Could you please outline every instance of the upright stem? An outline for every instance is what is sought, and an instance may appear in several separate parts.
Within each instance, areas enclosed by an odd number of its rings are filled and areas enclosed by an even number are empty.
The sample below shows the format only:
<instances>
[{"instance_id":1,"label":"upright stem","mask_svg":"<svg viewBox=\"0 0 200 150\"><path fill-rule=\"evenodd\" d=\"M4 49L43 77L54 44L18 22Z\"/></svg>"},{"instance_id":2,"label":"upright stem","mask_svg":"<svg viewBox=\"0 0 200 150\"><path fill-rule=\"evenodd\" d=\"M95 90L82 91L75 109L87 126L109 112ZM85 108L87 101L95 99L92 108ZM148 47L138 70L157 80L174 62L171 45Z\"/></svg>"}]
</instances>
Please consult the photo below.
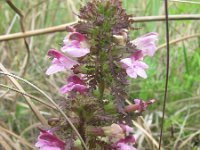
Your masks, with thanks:
<instances>
[{"instance_id":1,"label":"upright stem","mask_svg":"<svg viewBox=\"0 0 200 150\"><path fill-rule=\"evenodd\" d=\"M162 142L163 130L165 115L166 106L167 96L168 88L169 72L169 48L170 50L169 45L169 28L168 19L169 21L168 16L168 0L165 0L165 13L166 19L165 17L166 21L166 35L167 51L167 56L166 60L167 64L166 69L166 75L165 90L164 99L163 108L162 112L163 112L162 116L161 129L160 135L159 146L159 150L161 149Z\"/></svg>"}]
</instances>

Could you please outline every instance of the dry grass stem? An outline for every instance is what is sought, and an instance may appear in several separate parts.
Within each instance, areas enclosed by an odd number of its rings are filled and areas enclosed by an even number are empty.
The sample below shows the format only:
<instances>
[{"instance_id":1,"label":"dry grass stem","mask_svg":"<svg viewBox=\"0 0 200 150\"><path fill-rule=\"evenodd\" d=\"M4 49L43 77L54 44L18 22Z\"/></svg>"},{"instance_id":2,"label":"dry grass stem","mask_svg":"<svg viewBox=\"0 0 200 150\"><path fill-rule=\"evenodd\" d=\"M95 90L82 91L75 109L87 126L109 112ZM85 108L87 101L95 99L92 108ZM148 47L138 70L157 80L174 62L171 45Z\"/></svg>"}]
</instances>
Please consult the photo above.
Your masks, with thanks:
<instances>
[{"instance_id":1,"label":"dry grass stem","mask_svg":"<svg viewBox=\"0 0 200 150\"><path fill-rule=\"evenodd\" d=\"M27 31L26 33L21 33L23 32L16 33L5 35L0 36L0 41L4 41L16 39L28 37L39 35L51 33L57 32L61 32L66 31L66 26L74 25L77 22L73 22L69 23L57 26L45 28L46 29L39 29L31 31ZM148 16L144 17L135 17L132 19L136 22L135 23L139 22L143 22L160 21L165 21L165 16ZM192 15L173 15L169 16L169 20L200 20L200 15L196 14Z\"/></svg>"},{"instance_id":2,"label":"dry grass stem","mask_svg":"<svg viewBox=\"0 0 200 150\"><path fill-rule=\"evenodd\" d=\"M57 110L55 107L50 104L47 103L42 100L41 99L34 96L30 94L24 93L19 90L13 88L2 84L0 84L1 87L6 88L10 90L14 91L28 97L35 100L40 103L52 109Z\"/></svg>"},{"instance_id":3,"label":"dry grass stem","mask_svg":"<svg viewBox=\"0 0 200 150\"><path fill-rule=\"evenodd\" d=\"M35 147L24 139L20 136L17 135L11 131L7 129L0 126L0 129L1 133L4 132L18 139L20 143L24 144L25 145L34 150L35 150Z\"/></svg>"},{"instance_id":4,"label":"dry grass stem","mask_svg":"<svg viewBox=\"0 0 200 150\"><path fill-rule=\"evenodd\" d=\"M195 38L200 36L200 33L196 33L198 34L195 34L187 36L177 39L173 40L169 42L170 45L178 43L185 40L192 39L190 38ZM157 50L159 50L166 47L166 43L163 44L159 46L158 46Z\"/></svg>"},{"instance_id":5,"label":"dry grass stem","mask_svg":"<svg viewBox=\"0 0 200 150\"><path fill-rule=\"evenodd\" d=\"M147 136L152 142L156 147L158 150L159 145L157 141L144 129L141 125L136 122L137 121L132 120L134 126L135 126L145 134L145 136ZM163 150L163 148L160 149Z\"/></svg>"},{"instance_id":6,"label":"dry grass stem","mask_svg":"<svg viewBox=\"0 0 200 150\"><path fill-rule=\"evenodd\" d=\"M20 16L20 25L22 33L25 33L26 32L24 20L24 16L21 10L17 8L11 0L6 0L7 4ZM20 71L20 76L24 76L29 62L30 56L30 50L28 42L24 36L23 40L24 38L24 43L26 48L27 54L25 58L24 57L24 61Z\"/></svg>"},{"instance_id":7,"label":"dry grass stem","mask_svg":"<svg viewBox=\"0 0 200 150\"><path fill-rule=\"evenodd\" d=\"M170 2L178 2L182 3L195 4L200 4L200 2L191 1L187 0L170 0Z\"/></svg>"},{"instance_id":8,"label":"dry grass stem","mask_svg":"<svg viewBox=\"0 0 200 150\"><path fill-rule=\"evenodd\" d=\"M38 109L28 96L23 95L26 101L30 108L38 119L43 125L48 125L46 120L40 113ZM8 76L9 80L14 84L17 89L19 89L22 93L26 93L25 91L22 87L17 81L18 80L14 80L16 79L10 76ZM0 63L0 69L5 73L9 74L9 73L5 67Z\"/></svg>"}]
</instances>

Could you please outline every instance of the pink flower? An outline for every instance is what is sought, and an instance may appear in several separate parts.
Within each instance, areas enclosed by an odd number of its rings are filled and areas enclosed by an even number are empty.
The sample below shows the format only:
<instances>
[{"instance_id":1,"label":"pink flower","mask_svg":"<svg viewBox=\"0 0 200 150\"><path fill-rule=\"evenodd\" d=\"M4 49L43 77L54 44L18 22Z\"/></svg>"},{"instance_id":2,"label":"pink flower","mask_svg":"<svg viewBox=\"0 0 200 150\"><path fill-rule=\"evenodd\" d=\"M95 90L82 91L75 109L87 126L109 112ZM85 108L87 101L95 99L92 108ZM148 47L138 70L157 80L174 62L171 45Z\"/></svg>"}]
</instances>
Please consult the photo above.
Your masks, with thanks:
<instances>
[{"instance_id":1,"label":"pink flower","mask_svg":"<svg viewBox=\"0 0 200 150\"><path fill-rule=\"evenodd\" d=\"M75 75L71 75L68 79L67 81L68 83L62 87L61 86L60 91L62 94L72 91L78 92L82 94L85 92L87 92L87 88L83 80L77 76Z\"/></svg>"},{"instance_id":2,"label":"pink flower","mask_svg":"<svg viewBox=\"0 0 200 150\"><path fill-rule=\"evenodd\" d=\"M86 41L85 36L78 32L71 32L70 34L69 32L69 36L68 34L63 41L64 44L62 48L61 49L62 51L67 53L69 56L74 57L80 57L84 56L89 53L90 53L90 49L87 47L89 47L87 42Z\"/></svg>"},{"instance_id":3,"label":"pink flower","mask_svg":"<svg viewBox=\"0 0 200 150\"><path fill-rule=\"evenodd\" d=\"M130 42L137 47L136 48L136 49L141 50L142 50L143 55L153 56L156 50L156 48L155 41L158 40L158 34L154 32L153 32L146 34Z\"/></svg>"},{"instance_id":4,"label":"pink flower","mask_svg":"<svg viewBox=\"0 0 200 150\"><path fill-rule=\"evenodd\" d=\"M149 107L147 106L155 102L155 100L150 100L146 102L139 99L134 99L135 106L136 104L138 106L137 109L138 112L142 112L143 111L147 109L145 108Z\"/></svg>"},{"instance_id":5,"label":"pink flower","mask_svg":"<svg viewBox=\"0 0 200 150\"><path fill-rule=\"evenodd\" d=\"M136 148L132 146L134 145L136 140L135 140L134 136L130 135L131 136L127 136L123 139L120 139L120 140L113 144L113 147L117 150L136 150Z\"/></svg>"},{"instance_id":6,"label":"pink flower","mask_svg":"<svg viewBox=\"0 0 200 150\"><path fill-rule=\"evenodd\" d=\"M66 69L70 69L74 66L78 64L78 62L64 55L58 51L53 49L52 49L48 51L48 56L53 57L53 58L51 66L47 69L46 74L49 75L53 74L57 72L64 71Z\"/></svg>"},{"instance_id":7,"label":"pink flower","mask_svg":"<svg viewBox=\"0 0 200 150\"><path fill-rule=\"evenodd\" d=\"M138 150L136 148L131 145L124 143L118 143L113 147L117 150Z\"/></svg>"},{"instance_id":8,"label":"pink flower","mask_svg":"<svg viewBox=\"0 0 200 150\"><path fill-rule=\"evenodd\" d=\"M123 130L125 134L126 132L126 135L128 135L133 132L133 128L129 126L124 124L120 124L120 126Z\"/></svg>"},{"instance_id":9,"label":"pink flower","mask_svg":"<svg viewBox=\"0 0 200 150\"><path fill-rule=\"evenodd\" d=\"M134 145L136 140L135 141L135 137L132 134L133 130L134 129L129 126L125 124L115 124L115 123L110 126L106 127L104 127L102 128L104 132L105 135L108 136L109 140L107 141L111 142L111 144L113 148L113 149L118 150L137 150L131 145Z\"/></svg>"},{"instance_id":10,"label":"pink flower","mask_svg":"<svg viewBox=\"0 0 200 150\"><path fill-rule=\"evenodd\" d=\"M143 62L134 58L136 57L133 55L128 58L125 58L120 61L122 63L122 67L126 69L126 72L129 77L133 78L137 78L137 76L139 76L143 78L147 78L147 76L145 70L146 69L148 68L148 65Z\"/></svg>"},{"instance_id":11,"label":"pink flower","mask_svg":"<svg viewBox=\"0 0 200 150\"><path fill-rule=\"evenodd\" d=\"M37 141L35 145L37 147L41 150L64 150L65 144L62 140L59 139L50 131L49 130L47 131L40 129L40 135L38 137Z\"/></svg>"}]
</instances>

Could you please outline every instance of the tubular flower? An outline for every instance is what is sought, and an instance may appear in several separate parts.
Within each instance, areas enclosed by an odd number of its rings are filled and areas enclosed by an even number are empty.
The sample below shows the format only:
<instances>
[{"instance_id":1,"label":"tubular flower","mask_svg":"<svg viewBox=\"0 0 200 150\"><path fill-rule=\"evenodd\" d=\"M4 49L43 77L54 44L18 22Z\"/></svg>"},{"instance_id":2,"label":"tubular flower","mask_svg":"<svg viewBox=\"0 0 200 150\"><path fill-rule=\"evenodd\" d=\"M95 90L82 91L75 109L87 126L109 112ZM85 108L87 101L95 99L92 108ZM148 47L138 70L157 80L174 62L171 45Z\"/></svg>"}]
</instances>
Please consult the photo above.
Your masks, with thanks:
<instances>
[{"instance_id":1,"label":"tubular flower","mask_svg":"<svg viewBox=\"0 0 200 150\"><path fill-rule=\"evenodd\" d=\"M135 139L133 135L132 134L133 130L134 129L129 126L125 124L113 124L109 127L104 127L103 130L105 135L109 137L111 144L112 142L112 147L116 150L136 150L133 146L135 143Z\"/></svg>"},{"instance_id":2,"label":"tubular flower","mask_svg":"<svg viewBox=\"0 0 200 150\"><path fill-rule=\"evenodd\" d=\"M125 112L130 112L134 111L140 113L143 111L147 110L146 109L149 105L154 103L156 101L154 100L153 99L146 102L147 101L143 101L139 99L134 99L133 102L134 104L129 105L125 107Z\"/></svg>"},{"instance_id":3,"label":"tubular flower","mask_svg":"<svg viewBox=\"0 0 200 150\"><path fill-rule=\"evenodd\" d=\"M134 99L134 104L137 105L137 110L135 111L141 112L145 110L147 109L145 108L149 107L147 106L155 102L155 100L150 100L146 102L139 99Z\"/></svg>"},{"instance_id":4,"label":"tubular flower","mask_svg":"<svg viewBox=\"0 0 200 150\"><path fill-rule=\"evenodd\" d=\"M154 32L150 32L150 33L144 35L130 42L132 44L136 46L136 49L141 50L142 50L143 55L145 56L147 55L152 57L154 54L156 50L155 40L156 42L158 39L158 34Z\"/></svg>"},{"instance_id":5,"label":"tubular flower","mask_svg":"<svg viewBox=\"0 0 200 150\"><path fill-rule=\"evenodd\" d=\"M70 69L74 66L78 64L78 62L64 55L58 51L53 49L52 49L48 51L48 56L52 57L53 58L51 66L47 69L46 74L49 75L62 71L64 71L66 69Z\"/></svg>"},{"instance_id":6,"label":"tubular flower","mask_svg":"<svg viewBox=\"0 0 200 150\"><path fill-rule=\"evenodd\" d=\"M41 150L64 150L65 144L65 143L54 135L53 134L49 129L48 131L40 129L40 135L38 137L37 141L35 145L37 147Z\"/></svg>"},{"instance_id":7,"label":"tubular flower","mask_svg":"<svg viewBox=\"0 0 200 150\"><path fill-rule=\"evenodd\" d=\"M85 38L81 33L77 32L72 32L64 38L63 43L63 47L61 49L62 51L67 53L69 56L74 57L80 57L84 56L89 53L90 53L90 49L87 47L89 47L87 42Z\"/></svg>"},{"instance_id":8,"label":"tubular flower","mask_svg":"<svg viewBox=\"0 0 200 150\"><path fill-rule=\"evenodd\" d=\"M113 123L115 124L111 124L113 125L107 127L103 127L104 134L109 137L112 138L116 138L117 140L125 137L124 132L120 125Z\"/></svg>"},{"instance_id":9,"label":"tubular flower","mask_svg":"<svg viewBox=\"0 0 200 150\"><path fill-rule=\"evenodd\" d=\"M77 76L76 75L73 75L69 76L69 77L67 81L68 83L62 87L60 88L60 92L63 94L68 92L73 91L81 93L81 94L87 91L87 88L83 80Z\"/></svg>"},{"instance_id":10,"label":"tubular flower","mask_svg":"<svg viewBox=\"0 0 200 150\"><path fill-rule=\"evenodd\" d=\"M126 71L126 72L129 77L133 78L137 78L137 76L139 76L143 78L147 78L147 76L145 70L146 69L148 68L148 65L143 62L134 58L136 57L133 55L130 56L130 57L122 59L121 60L120 62L122 63L122 67L127 70Z\"/></svg>"}]
</instances>

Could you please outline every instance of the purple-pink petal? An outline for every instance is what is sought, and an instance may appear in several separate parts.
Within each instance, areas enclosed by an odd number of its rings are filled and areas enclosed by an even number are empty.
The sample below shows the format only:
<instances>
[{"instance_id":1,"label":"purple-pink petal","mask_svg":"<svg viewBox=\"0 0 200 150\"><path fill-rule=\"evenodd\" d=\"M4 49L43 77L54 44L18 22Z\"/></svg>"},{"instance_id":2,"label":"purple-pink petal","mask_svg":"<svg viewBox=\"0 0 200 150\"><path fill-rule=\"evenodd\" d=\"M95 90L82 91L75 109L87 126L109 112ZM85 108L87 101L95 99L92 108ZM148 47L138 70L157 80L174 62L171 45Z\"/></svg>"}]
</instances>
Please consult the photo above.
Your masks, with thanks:
<instances>
[{"instance_id":1,"label":"purple-pink petal","mask_svg":"<svg viewBox=\"0 0 200 150\"><path fill-rule=\"evenodd\" d=\"M144 69L144 68L136 66L134 70L134 73L135 71L137 75L145 79L147 78L147 75Z\"/></svg>"},{"instance_id":2,"label":"purple-pink petal","mask_svg":"<svg viewBox=\"0 0 200 150\"><path fill-rule=\"evenodd\" d=\"M149 56L153 56L156 50L155 40L156 42L158 39L158 34L154 32L153 32L146 34L130 42L137 47L136 48L136 49L141 50L143 54L143 56L147 55Z\"/></svg>"},{"instance_id":3,"label":"purple-pink petal","mask_svg":"<svg viewBox=\"0 0 200 150\"><path fill-rule=\"evenodd\" d=\"M127 70L126 71L126 72L129 77L133 78L137 78L137 76L139 76L143 78L147 78L147 76L145 70L146 69L148 68L148 65L141 61L137 60L134 60L136 59L132 56L128 57L130 58L125 58L120 61L122 63L122 67Z\"/></svg>"},{"instance_id":4,"label":"purple-pink petal","mask_svg":"<svg viewBox=\"0 0 200 150\"><path fill-rule=\"evenodd\" d=\"M58 51L53 49L52 49L48 51L48 55L51 57L53 57L52 63L50 67L47 69L46 74L48 75L53 74L57 72L64 71L66 69L70 69L74 66L78 64L78 62L64 55Z\"/></svg>"},{"instance_id":5,"label":"purple-pink petal","mask_svg":"<svg viewBox=\"0 0 200 150\"><path fill-rule=\"evenodd\" d=\"M67 35L63 41L63 45L64 44L61 49L61 51L66 52L69 56L74 57L81 57L86 55L91 52L90 51L90 50L85 38L81 33L75 32L70 32L68 36Z\"/></svg>"},{"instance_id":6,"label":"purple-pink petal","mask_svg":"<svg viewBox=\"0 0 200 150\"><path fill-rule=\"evenodd\" d=\"M90 53L90 50L87 48L82 48L79 46L71 45L69 46L63 46L61 49L62 51L67 53L69 56L74 57L80 57L84 56L89 53Z\"/></svg>"},{"instance_id":7,"label":"purple-pink petal","mask_svg":"<svg viewBox=\"0 0 200 150\"><path fill-rule=\"evenodd\" d=\"M67 81L67 84L60 88L60 92L63 94L67 93L71 91L73 91L78 92L82 94L82 93L87 92L87 88L88 89L83 80L81 80L78 76L74 75L73 75L69 77Z\"/></svg>"},{"instance_id":8,"label":"purple-pink petal","mask_svg":"<svg viewBox=\"0 0 200 150\"><path fill-rule=\"evenodd\" d=\"M80 84L84 85L85 84L83 80L79 77L75 75L70 75L72 76L69 76L67 80L68 82L72 82L76 84Z\"/></svg>"},{"instance_id":9,"label":"purple-pink petal","mask_svg":"<svg viewBox=\"0 0 200 150\"><path fill-rule=\"evenodd\" d=\"M39 150L64 150L65 144L65 143L54 135L53 134L51 131L40 130L40 135L38 137L37 141L35 145L37 147L41 149Z\"/></svg>"},{"instance_id":10,"label":"purple-pink petal","mask_svg":"<svg viewBox=\"0 0 200 150\"><path fill-rule=\"evenodd\" d=\"M75 40L80 42L85 40L85 36L82 34L78 32L71 32L67 35L69 36L65 36L67 37L64 39L64 42L67 42L65 40L71 40Z\"/></svg>"},{"instance_id":11,"label":"purple-pink petal","mask_svg":"<svg viewBox=\"0 0 200 150\"><path fill-rule=\"evenodd\" d=\"M135 60L138 60L143 59L143 55L142 50L138 50L133 53L131 53L133 54L129 57Z\"/></svg>"}]
</instances>

